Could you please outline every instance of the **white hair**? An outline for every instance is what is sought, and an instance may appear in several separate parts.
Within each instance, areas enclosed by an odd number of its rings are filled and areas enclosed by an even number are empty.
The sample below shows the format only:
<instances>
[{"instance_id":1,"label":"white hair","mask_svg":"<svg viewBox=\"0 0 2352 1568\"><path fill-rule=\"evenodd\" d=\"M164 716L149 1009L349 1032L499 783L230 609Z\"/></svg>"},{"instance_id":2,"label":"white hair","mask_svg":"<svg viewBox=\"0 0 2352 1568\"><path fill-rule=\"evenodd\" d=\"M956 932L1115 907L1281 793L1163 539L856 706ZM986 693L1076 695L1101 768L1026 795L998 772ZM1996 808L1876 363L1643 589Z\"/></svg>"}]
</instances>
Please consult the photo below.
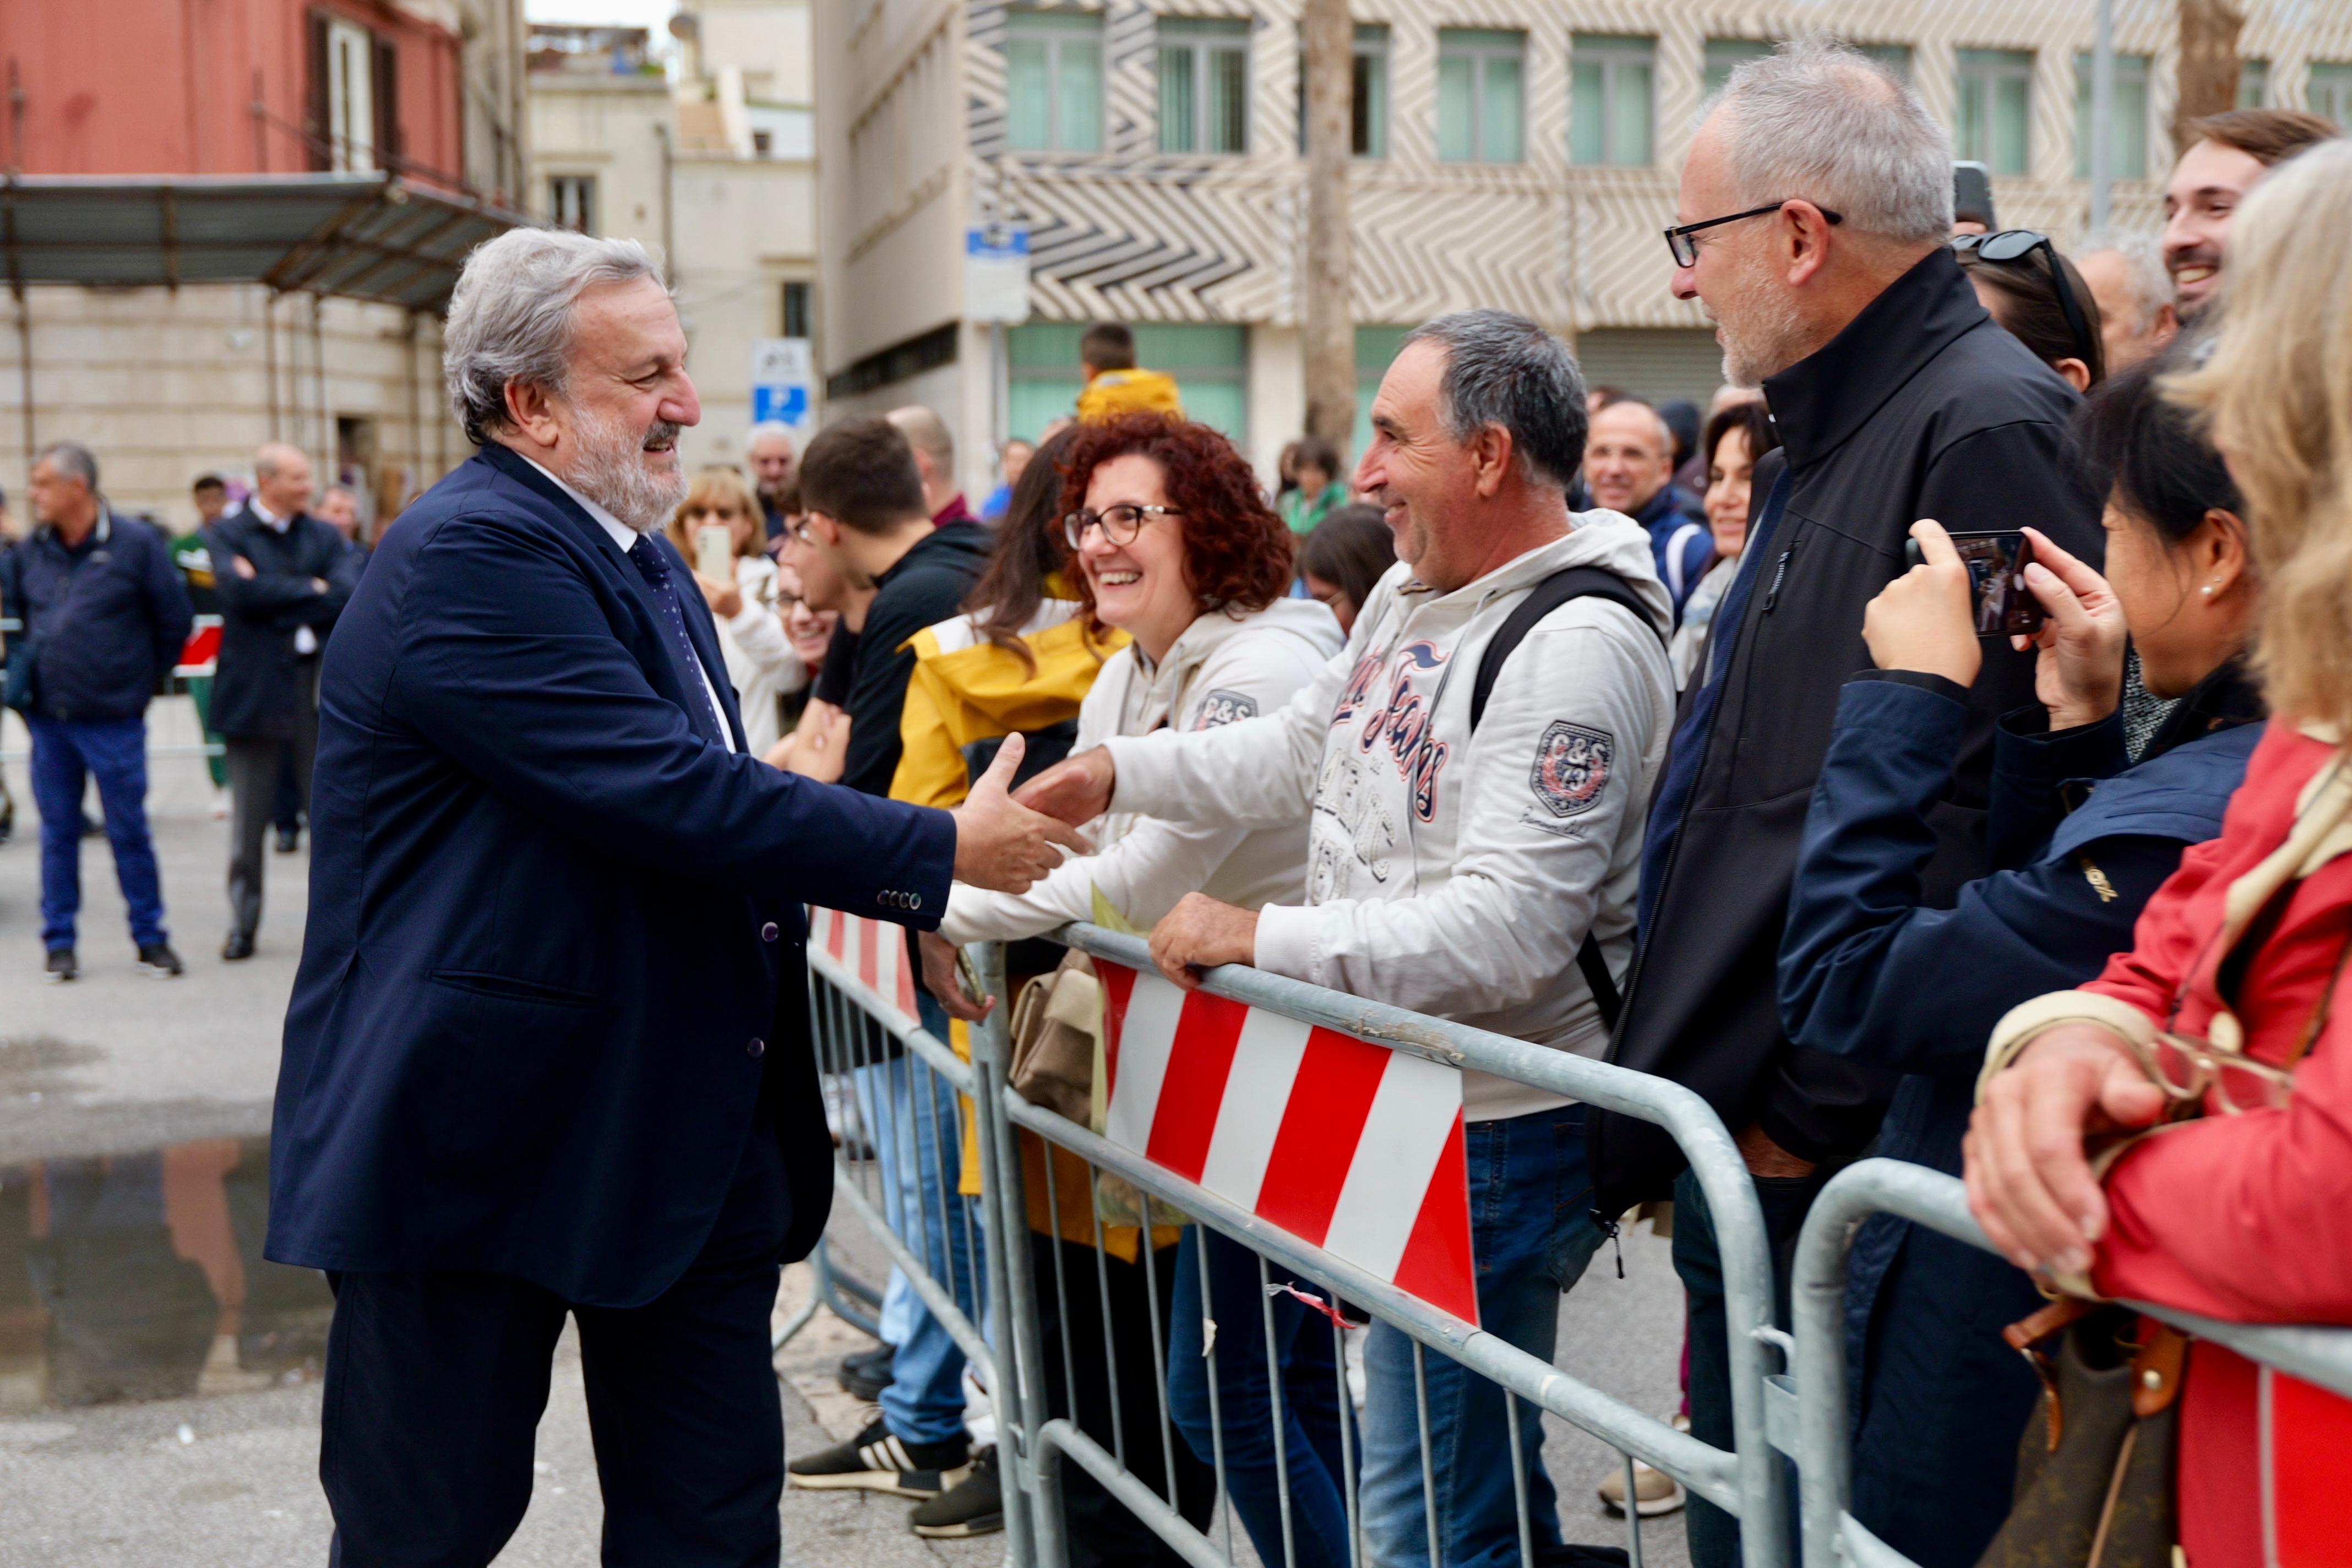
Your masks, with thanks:
<instances>
[{"instance_id":1,"label":"white hair","mask_svg":"<svg viewBox=\"0 0 2352 1568\"><path fill-rule=\"evenodd\" d=\"M1948 237L1954 221L1950 137L1909 86L1885 65L1822 34L1810 34L1739 66L1704 112L1723 111L1731 179L1744 206L1801 198L1839 215L1844 230L1911 244L1937 242Z\"/></svg>"},{"instance_id":2,"label":"white hair","mask_svg":"<svg viewBox=\"0 0 2352 1568\"><path fill-rule=\"evenodd\" d=\"M789 451L797 452L797 443L793 427L780 422L769 421L753 426L747 434L744 450L750 454L756 454L764 444L780 440Z\"/></svg>"},{"instance_id":3,"label":"white hair","mask_svg":"<svg viewBox=\"0 0 2352 1568\"><path fill-rule=\"evenodd\" d=\"M2137 231L2109 228L2089 234L2073 255L2077 267L2094 254L2111 251L2122 259L2134 312L2130 329L2135 335L2152 330L2159 309L2175 300L2175 288L2163 261L2160 243L2155 236Z\"/></svg>"},{"instance_id":4,"label":"white hair","mask_svg":"<svg viewBox=\"0 0 2352 1568\"><path fill-rule=\"evenodd\" d=\"M536 384L561 395L566 386L576 301L590 288L648 278L659 280L659 270L646 248L635 240L595 237L566 230L518 227L484 243L470 254L455 287L444 331L444 376L450 403L467 437L479 446L506 423L505 390L510 380Z\"/></svg>"}]
</instances>

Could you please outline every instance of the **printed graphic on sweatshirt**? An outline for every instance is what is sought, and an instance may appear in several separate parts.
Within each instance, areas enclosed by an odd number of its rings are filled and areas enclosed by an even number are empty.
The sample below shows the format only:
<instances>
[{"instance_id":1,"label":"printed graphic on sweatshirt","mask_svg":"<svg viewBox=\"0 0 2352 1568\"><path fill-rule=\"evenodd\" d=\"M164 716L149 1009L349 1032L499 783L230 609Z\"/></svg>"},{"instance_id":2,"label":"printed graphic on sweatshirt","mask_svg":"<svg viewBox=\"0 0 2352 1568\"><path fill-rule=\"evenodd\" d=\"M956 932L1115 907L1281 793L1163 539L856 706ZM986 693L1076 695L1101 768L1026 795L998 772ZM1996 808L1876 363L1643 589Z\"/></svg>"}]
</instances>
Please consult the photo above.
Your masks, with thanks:
<instances>
[{"instance_id":1,"label":"printed graphic on sweatshirt","mask_svg":"<svg viewBox=\"0 0 2352 1568\"><path fill-rule=\"evenodd\" d=\"M1391 872L1391 853L1397 844L1397 828L1364 764L1340 747L1328 752L1317 786L1316 810L1332 818L1341 831L1336 834L1319 824L1312 837L1308 875L1308 902L1322 903L1339 898L1348 882L1340 858L1343 846L1377 882L1386 883Z\"/></svg>"},{"instance_id":2,"label":"printed graphic on sweatshirt","mask_svg":"<svg viewBox=\"0 0 2352 1568\"><path fill-rule=\"evenodd\" d=\"M1360 735L1358 748L1370 756L1384 741L1401 776L1408 782L1414 816L1423 823L1433 819L1438 779L1450 754L1450 746L1434 739L1433 720L1426 697L1416 684L1417 678L1430 675L1432 686L1449 656L1426 640L1417 640L1400 649L1386 703Z\"/></svg>"},{"instance_id":3,"label":"printed graphic on sweatshirt","mask_svg":"<svg viewBox=\"0 0 2352 1568\"><path fill-rule=\"evenodd\" d=\"M1556 817L1564 818L1582 814L1598 803L1608 783L1613 754L1613 738L1606 731L1562 721L1552 721L1539 738L1529 785L1539 802Z\"/></svg>"},{"instance_id":4,"label":"printed graphic on sweatshirt","mask_svg":"<svg viewBox=\"0 0 2352 1568\"><path fill-rule=\"evenodd\" d=\"M1258 716L1261 709L1255 697L1223 689L1213 689L1207 693L1197 709L1192 729L1195 731L1202 731Z\"/></svg>"}]
</instances>

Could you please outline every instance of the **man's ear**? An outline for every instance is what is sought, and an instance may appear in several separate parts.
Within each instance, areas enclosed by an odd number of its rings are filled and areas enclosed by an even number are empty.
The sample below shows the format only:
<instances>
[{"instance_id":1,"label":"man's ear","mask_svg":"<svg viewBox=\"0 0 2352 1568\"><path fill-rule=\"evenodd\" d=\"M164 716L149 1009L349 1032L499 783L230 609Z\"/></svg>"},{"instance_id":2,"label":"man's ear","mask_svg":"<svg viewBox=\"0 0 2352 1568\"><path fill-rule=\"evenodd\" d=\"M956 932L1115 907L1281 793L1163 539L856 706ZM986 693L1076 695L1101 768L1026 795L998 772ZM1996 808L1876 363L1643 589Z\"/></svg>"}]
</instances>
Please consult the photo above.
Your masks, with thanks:
<instances>
[{"instance_id":1,"label":"man's ear","mask_svg":"<svg viewBox=\"0 0 2352 1568\"><path fill-rule=\"evenodd\" d=\"M1471 442L1474 468L1475 494L1489 500L1498 492L1510 468L1515 455L1513 439L1508 430L1498 424L1489 423L1480 430Z\"/></svg>"},{"instance_id":2,"label":"man's ear","mask_svg":"<svg viewBox=\"0 0 2352 1568\"><path fill-rule=\"evenodd\" d=\"M1830 254L1832 226L1811 201L1793 200L1785 204L1775 222L1773 242L1785 279L1790 287L1801 287L1827 265Z\"/></svg>"},{"instance_id":3,"label":"man's ear","mask_svg":"<svg viewBox=\"0 0 2352 1568\"><path fill-rule=\"evenodd\" d=\"M558 447L564 434L564 424L556 412L557 399L543 384L512 377L505 384L504 397L508 420L517 430L541 447Z\"/></svg>"}]
</instances>

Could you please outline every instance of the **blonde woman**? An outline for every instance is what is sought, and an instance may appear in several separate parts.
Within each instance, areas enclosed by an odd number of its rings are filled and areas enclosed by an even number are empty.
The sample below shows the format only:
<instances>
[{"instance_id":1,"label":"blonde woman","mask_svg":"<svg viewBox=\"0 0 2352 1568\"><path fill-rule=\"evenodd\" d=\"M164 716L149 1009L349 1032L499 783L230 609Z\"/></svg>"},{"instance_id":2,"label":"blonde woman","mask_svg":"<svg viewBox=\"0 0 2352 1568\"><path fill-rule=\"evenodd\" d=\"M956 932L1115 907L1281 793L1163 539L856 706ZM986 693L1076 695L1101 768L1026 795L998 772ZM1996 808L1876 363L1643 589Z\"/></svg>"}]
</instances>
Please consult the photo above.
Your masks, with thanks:
<instances>
[{"instance_id":1,"label":"blonde woman","mask_svg":"<svg viewBox=\"0 0 2352 1568\"><path fill-rule=\"evenodd\" d=\"M749 484L731 468L710 468L697 476L667 529L671 542L695 569L695 579L713 614L729 679L738 692L750 753L764 756L782 734L782 699L808 686L810 669L792 646L779 605L776 564L764 552L762 514ZM722 527L728 530L731 577L709 575L698 548L699 530Z\"/></svg>"},{"instance_id":2,"label":"blonde woman","mask_svg":"<svg viewBox=\"0 0 2352 1568\"><path fill-rule=\"evenodd\" d=\"M2352 143L2328 142L2281 165L2241 207L2232 226L2219 338L2207 363L2169 384L2173 397L2203 415L2246 502L2250 545L2266 595L2255 660L2273 715L2217 838L2192 849L2140 914L2132 952L2116 956L2094 983L2023 1003L1997 1026L1964 1152L1972 1211L2004 1253L2077 1295L2137 1299L2233 1321L2352 1324L2352 1002L2343 997L2352 931L2352 256L2326 237L2352 233ZM2326 1539L2352 1404L2252 1364L2208 1340L2190 1350L2179 1436L2179 1531L2189 1562L2203 1568L2341 1560L2342 1539ZM2085 1156L2186 1108L2203 1112L2093 1166ZM2180 582L2183 603L2227 591L2199 573Z\"/></svg>"}]
</instances>

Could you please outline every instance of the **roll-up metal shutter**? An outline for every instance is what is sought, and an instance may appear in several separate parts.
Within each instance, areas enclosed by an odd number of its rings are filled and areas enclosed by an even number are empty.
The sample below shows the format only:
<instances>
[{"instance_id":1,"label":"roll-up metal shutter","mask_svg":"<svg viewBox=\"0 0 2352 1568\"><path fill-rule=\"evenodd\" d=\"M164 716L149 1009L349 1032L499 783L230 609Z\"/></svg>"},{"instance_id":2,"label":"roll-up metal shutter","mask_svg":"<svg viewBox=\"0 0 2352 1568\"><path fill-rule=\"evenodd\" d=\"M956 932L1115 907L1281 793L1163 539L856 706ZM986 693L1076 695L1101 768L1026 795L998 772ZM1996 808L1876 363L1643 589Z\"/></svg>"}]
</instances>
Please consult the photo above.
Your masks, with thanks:
<instances>
[{"instance_id":1,"label":"roll-up metal shutter","mask_svg":"<svg viewBox=\"0 0 2352 1568\"><path fill-rule=\"evenodd\" d=\"M1722 350L1710 329L1600 328L1579 332L1574 345L1588 385L1610 385L1653 402L1685 398L1705 405L1722 381Z\"/></svg>"}]
</instances>

